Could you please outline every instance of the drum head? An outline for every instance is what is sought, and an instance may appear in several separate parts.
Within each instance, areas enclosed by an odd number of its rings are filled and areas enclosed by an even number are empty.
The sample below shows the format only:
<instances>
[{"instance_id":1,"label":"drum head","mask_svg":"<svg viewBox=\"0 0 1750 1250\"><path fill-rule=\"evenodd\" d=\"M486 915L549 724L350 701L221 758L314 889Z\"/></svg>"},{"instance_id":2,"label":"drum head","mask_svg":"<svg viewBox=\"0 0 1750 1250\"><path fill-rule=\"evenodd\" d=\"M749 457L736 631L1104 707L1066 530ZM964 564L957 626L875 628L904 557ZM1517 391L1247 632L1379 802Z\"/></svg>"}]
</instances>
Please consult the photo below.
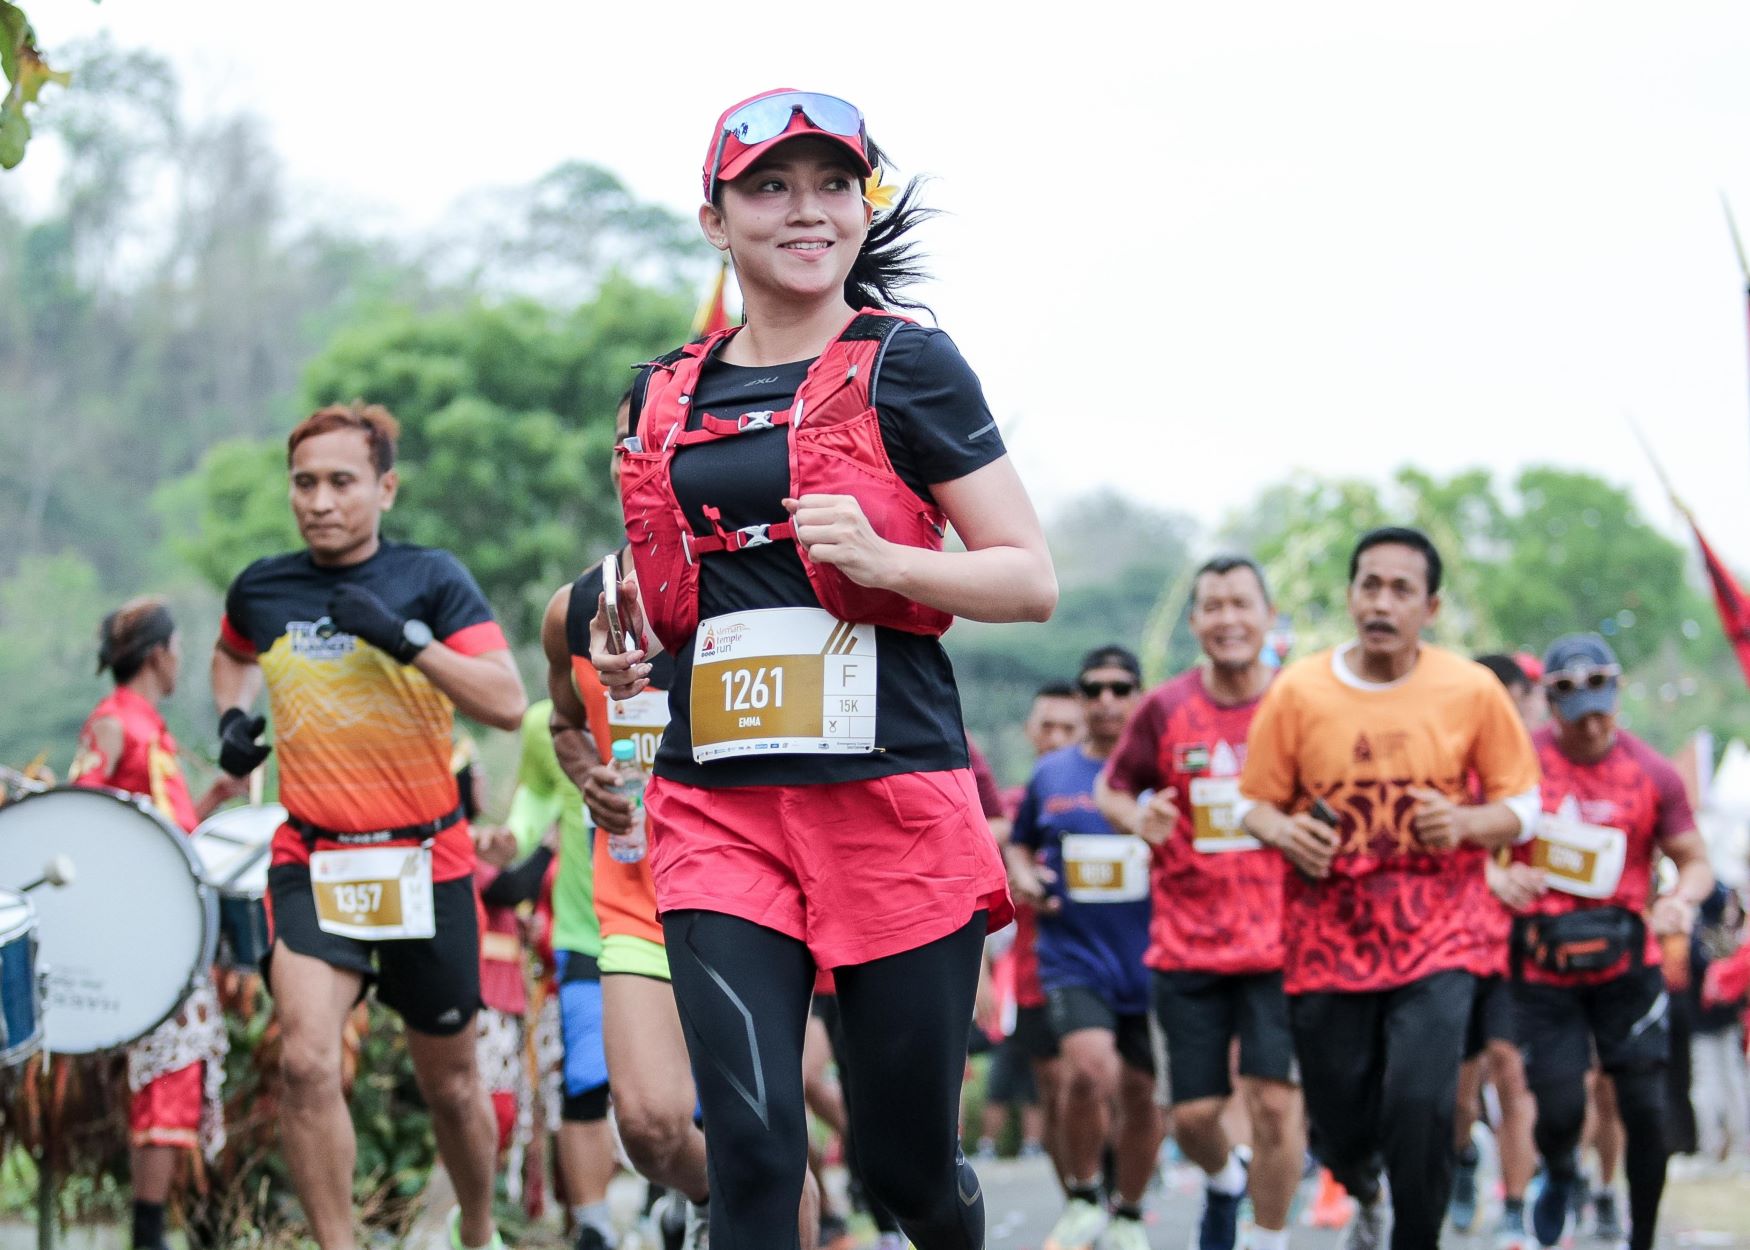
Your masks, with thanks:
<instances>
[{"instance_id":1,"label":"drum head","mask_svg":"<svg viewBox=\"0 0 1750 1250\"><path fill-rule=\"evenodd\" d=\"M15 888L42 876L46 862L59 853L72 859L75 880L65 887L41 886L29 894L37 914L41 965L48 970L43 1026L48 1046L55 1052L81 1054L120 1047L139 1039L175 1012L213 961L217 934L216 901L202 882L187 838L153 811L130 800L102 791L63 787L0 807L0 882Z\"/></svg>"},{"instance_id":2,"label":"drum head","mask_svg":"<svg viewBox=\"0 0 1750 1250\"><path fill-rule=\"evenodd\" d=\"M232 808L216 813L197 827L192 837L193 848L201 864L206 881L227 895L260 898L265 895L273 835L287 817L286 809L276 803Z\"/></svg>"}]
</instances>

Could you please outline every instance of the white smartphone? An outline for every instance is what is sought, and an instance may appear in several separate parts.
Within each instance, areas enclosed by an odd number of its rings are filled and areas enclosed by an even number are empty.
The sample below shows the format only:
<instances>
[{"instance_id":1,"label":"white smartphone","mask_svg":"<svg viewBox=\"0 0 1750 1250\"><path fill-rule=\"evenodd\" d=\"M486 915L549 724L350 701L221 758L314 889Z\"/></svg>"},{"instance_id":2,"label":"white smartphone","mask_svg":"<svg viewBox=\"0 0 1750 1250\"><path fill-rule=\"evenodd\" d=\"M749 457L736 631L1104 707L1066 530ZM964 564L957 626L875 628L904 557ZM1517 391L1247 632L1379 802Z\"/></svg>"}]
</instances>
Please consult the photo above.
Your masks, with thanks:
<instances>
[{"instance_id":1,"label":"white smartphone","mask_svg":"<svg viewBox=\"0 0 1750 1250\"><path fill-rule=\"evenodd\" d=\"M633 634L628 627L620 605L619 595L620 573L616 554L610 553L602 559L603 592L609 620L608 645L611 654L621 654L634 648L636 644Z\"/></svg>"}]
</instances>

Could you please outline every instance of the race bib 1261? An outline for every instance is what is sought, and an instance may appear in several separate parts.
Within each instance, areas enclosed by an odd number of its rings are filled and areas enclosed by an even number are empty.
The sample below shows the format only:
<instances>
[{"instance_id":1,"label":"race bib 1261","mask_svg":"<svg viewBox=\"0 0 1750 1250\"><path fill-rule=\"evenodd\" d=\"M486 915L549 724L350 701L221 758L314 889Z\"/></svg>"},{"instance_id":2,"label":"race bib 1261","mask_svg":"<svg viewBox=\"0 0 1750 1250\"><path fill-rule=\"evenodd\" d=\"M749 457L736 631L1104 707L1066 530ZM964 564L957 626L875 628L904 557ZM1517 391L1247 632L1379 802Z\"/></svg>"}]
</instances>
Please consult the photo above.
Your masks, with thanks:
<instances>
[{"instance_id":1,"label":"race bib 1261","mask_svg":"<svg viewBox=\"0 0 1750 1250\"><path fill-rule=\"evenodd\" d=\"M698 763L757 754L870 754L875 748L877 677L876 631L872 625L843 623L819 608L782 608L719 615L702 622L695 637L690 702L693 759Z\"/></svg>"}]
</instances>

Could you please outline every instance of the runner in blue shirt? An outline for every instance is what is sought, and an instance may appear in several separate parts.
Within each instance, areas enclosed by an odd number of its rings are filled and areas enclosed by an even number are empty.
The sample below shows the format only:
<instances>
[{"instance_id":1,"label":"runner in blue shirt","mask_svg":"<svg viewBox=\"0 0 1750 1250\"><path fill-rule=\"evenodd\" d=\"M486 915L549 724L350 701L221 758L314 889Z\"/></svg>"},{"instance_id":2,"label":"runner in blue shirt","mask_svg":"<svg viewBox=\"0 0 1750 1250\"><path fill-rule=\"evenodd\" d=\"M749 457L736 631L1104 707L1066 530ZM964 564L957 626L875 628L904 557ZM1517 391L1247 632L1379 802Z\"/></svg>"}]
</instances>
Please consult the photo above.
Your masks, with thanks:
<instances>
[{"instance_id":1,"label":"runner in blue shirt","mask_svg":"<svg viewBox=\"0 0 1750 1250\"><path fill-rule=\"evenodd\" d=\"M1140 697L1140 664L1128 649L1107 645L1084 657L1077 683L1086 718L1086 740L1042 758L1026 790L1005 852L1014 895L1039 911L1037 954L1050 1022L1061 1039L1064 1070L1058 1123L1063 1126L1063 1165L1069 1189L1067 1207L1045 1243L1046 1250L1088 1250L1097 1239L1112 1250L1145 1250L1141 1205L1165 1126L1155 1099L1154 1065L1148 1027L1148 976L1143 962L1149 930L1148 846L1136 837L1114 831L1099 813L1093 797L1094 784ZM1099 1192L1101 1152L1112 1139L1117 1161L1116 1198L1109 1220Z\"/></svg>"}]
</instances>

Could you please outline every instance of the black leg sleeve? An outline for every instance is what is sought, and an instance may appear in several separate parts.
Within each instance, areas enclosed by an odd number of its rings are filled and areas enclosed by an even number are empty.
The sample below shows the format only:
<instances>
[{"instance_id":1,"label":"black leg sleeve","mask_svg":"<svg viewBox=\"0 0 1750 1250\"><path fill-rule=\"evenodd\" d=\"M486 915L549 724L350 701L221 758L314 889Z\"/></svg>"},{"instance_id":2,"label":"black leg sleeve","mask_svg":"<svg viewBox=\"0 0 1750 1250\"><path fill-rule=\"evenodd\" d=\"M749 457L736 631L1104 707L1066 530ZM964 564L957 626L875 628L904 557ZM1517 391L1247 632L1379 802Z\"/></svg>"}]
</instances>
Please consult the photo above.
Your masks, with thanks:
<instances>
[{"instance_id":1,"label":"black leg sleeve","mask_svg":"<svg viewBox=\"0 0 1750 1250\"><path fill-rule=\"evenodd\" d=\"M1666 1072L1662 1064L1613 1073L1618 1104L1626 1135L1625 1162L1631 1221L1630 1250L1650 1250L1654 1243L1654 1235L1670 1151L1667 1132Z\"/></svg>"},{"instance_id":2,"label":"black leg sleeve","mask_svg":"<svg viewBox=\"0 0 1750 1250\"><path fill-rule=\"evenodd\" d=\"M986 922L981 910L961 930L917 949L863 964L835 969L849 1080L845 1088L852 1134L870 1197L890 1210L918 1250L981 1250L984 1244L984 1207L978 1178L959 1151L958 1105Z\"/></svg>"},{"instance_id":3,"label":"black leg sleeve","mask_svg":"<svg viewBox=\"0 0 1750 1250\"><path fill-rule=\"evenodd\" d=\"M801 1052L815 964L803 943L739 918L703 911L676 911L663 918L673 985L704 1116L711 1198L710 1238L718 1250L799 1250L797 1218L807 1160L806 1116L801 1075Z\"/></svg>"}]
</instances>

